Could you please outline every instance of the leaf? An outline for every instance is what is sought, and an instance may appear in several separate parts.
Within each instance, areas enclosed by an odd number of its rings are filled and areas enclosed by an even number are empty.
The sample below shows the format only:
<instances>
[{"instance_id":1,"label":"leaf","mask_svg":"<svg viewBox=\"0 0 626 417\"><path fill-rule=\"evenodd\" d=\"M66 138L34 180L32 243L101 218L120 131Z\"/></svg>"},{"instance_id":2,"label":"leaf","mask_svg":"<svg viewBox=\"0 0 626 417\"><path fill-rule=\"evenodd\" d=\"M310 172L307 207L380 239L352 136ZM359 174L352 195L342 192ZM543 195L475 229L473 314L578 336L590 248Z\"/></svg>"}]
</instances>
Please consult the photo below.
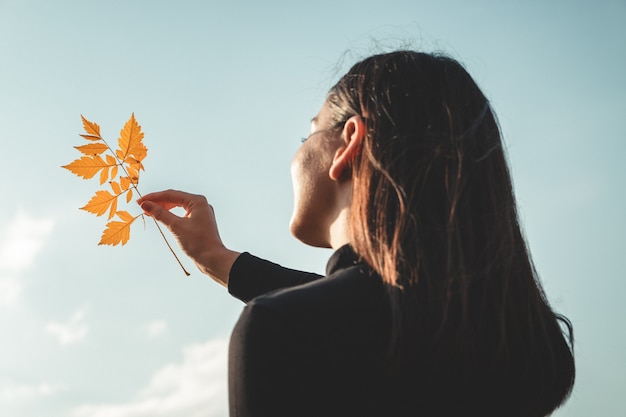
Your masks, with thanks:
<instances>
[{"instance_id":1,"label":"leaf","mask_svg":"<svg viewBox=\"0 0 626 417\"><path fill-rule=\"evenodd\" d=\"M105 168L103 168L100 174L100 185L104 184L108 179L109 177L109 168L107 167Z\"/></svg>"},{"instance_id":2,"label":"leaf","mask_svg":"<svg viewBox=\"0 0 626 417\"><path fill-rule=\"evenodd\" d=\"M85 155L97 155L102 153L106 151L108 148L104 143L91 143L93 144L89 144L80 146L75 146L75 148Z\"/></svg>"},{"instance_id":3,"label":"leaf","mask_svg":"<svg viewBox=\"0 0 626 417\"><path fill-rule=\"evenodd\" d=\"M125 160L128 155L137 155L145 157L147 150L142 142L144 135L141 131L141 126L138 125L133 113L123 128L120 132L120 136L118 140L119 150L118 156L121 160Z\"/></svg>"},{"instance_id":4,"label":"leaf","mask_svg":"<svg viewBox=\"0 0 626 417\"><path fill-rule=\"evenodd\" d=\"M81 118L83 122L83 126L88 135L86 136L96 137L101 140L100 132L100 128L98 124L88 121L85 117L81 115Z\"/></svg>"},{"instance_id":5,"label":"leaf","mask_svg":"<svg viewBox=\"0 0 626 417\"><path fill-rule=\"evenodd\" d=\"M119 196L116 196L116 197L112 202L110 207L109 212L108 220L110 220L115 214L117 210L117 206L118 202L117 198Z\"/></svg>"},{"instance_id":6,"label":"leaf","mask_svg":"<svg viewBox=\"0 0 626 417\"><path fill-rule=\"evenodd\" d=\"M121 194L122 192L120 185L115 181L111 181L110 184L113 191L116 195L117 196Z\"/></svg>"},{"instance_id":7,"label":"leaf","mask_svg":"<svg viewBox=\"0 0 626 417\"><path fill-rule=\"evenodd\" d=\"M132 189L129 189L127 192L126 202L129 203L132 199L133 194Z\"/></svg>"},{"instance_id":8,"label":"leaf","mask_svg":"<svg viewBox=\"0 0 626 417\"><path fill-rule=\"evenodd\" d=\"M120 185L122 190L128 190L131 184L129 177L123 176L125 177L120 177Z\"/></svg>"},{"instance_id":9,"label":"leaf","mask_svg":"<svg viewBox=\"0 0 626 417\"><path fill-rule=\"evenodd\" d=\"M126 221L130 221L135 219L136 218L129 213L130 212L124 211L118 211L116 214L121 220Z\"/></svg>"},{"instance_id":10,"label":"leaf","mask_svg":"<svg viewBox=\"0 0 626 417\"><path fill-rule=\"evenodd\" d=\"M117 196L112 195L109 191L99 190L101 191L96 191L95 195L91 199L85 206L81 207L81 209L100 216L106 212L110 208L112 204L117 202Z\"/></svg>"},{"instance_id":11,"label":"leaf","mask_svg":"<svg viewBox=\"0 0 626 417\"><path fill-rule=\"evenodd\" d=\"M112 221L107 224L100 241L98 245L108 245L115 246L119 244L125 245L128 241L130 237L130 226L136 218L131 216L129 213L122 215L118 211L118 216L124 220L122 221Z\"/></svg>"},{"instance_id":12,"label":"leaf","mask_svg":"<svg viewBox=\"0 0 626 417\"><path fill-rule=\"evenodd\" d=\"M131 183L137 185L138 183L139 178L139 174L138 170L132 167L127 167L127 171L129 175L129 177L128 177Z\"/></svg>"},{"instance_id":13,"label":"leaf","mask_svg":"<svg viewBox=\"0 0 626 417\"><path fill-rule=\"evenodd\" d=\"M87 140L94 141L98 141L102 139L100 136L96 136L90 135L81 134L80 136Z\"/></svg>"},{"instance_id":14,"label":"leaf","mask_svg":"<svg viewBox=\"0 0 626 417\"><path fill-rule=\"evenodd\" d=\"M69 164L61 167L69 170L76 175L86 179L92 178L94 176L101 170L109 166L99 155L94 155L92 156L84 156L76 160Z\"/></svg>"}]
</instances>

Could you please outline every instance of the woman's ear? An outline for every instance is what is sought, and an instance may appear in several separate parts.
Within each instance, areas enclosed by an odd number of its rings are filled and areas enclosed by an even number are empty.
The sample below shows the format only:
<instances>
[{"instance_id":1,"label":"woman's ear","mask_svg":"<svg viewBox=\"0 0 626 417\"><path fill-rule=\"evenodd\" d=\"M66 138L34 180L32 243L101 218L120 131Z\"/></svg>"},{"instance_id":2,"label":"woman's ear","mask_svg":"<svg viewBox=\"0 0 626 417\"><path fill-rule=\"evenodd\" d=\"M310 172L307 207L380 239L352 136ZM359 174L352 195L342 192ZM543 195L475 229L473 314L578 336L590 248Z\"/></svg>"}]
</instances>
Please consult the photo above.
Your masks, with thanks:
<instances>
[{"instance_id":1,"label":"woman's ear","mask_svg":"<svg viewBox=\"0 0 626 417\"><path fill-rule=\"evenodd\" d=\"M329 170L329 175L331 179L337 181L344 177L346 172L349 168L361 147L365 134L365 125L360 116L353 116L345 122L341 137L342 143L337 150L334 156L333 161Z\"/></svg>"}]
</instances>

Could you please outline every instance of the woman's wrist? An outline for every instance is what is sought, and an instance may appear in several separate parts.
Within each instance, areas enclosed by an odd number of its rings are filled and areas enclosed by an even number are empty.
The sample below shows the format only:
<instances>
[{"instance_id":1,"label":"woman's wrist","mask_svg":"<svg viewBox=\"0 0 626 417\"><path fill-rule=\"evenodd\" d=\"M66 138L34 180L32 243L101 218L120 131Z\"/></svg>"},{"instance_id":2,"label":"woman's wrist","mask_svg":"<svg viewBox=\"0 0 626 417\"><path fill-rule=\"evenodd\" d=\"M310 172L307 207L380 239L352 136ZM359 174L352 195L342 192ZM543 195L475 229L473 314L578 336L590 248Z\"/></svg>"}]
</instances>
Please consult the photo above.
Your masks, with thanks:
<instances>
[{"instance_id":1,"label":"woman's wrist","mask_svg":"<svg viewBox=\"0 0 626 417\"><path fill-rule=\"evenodd\" d=\"M241 253L229 249L223 246L218 249L214 249L206 252L200 259L196 261L196 264L201 271L225 287L227 287L229 275L231 268L237 258Z\"/></svg>"}]
</instances>

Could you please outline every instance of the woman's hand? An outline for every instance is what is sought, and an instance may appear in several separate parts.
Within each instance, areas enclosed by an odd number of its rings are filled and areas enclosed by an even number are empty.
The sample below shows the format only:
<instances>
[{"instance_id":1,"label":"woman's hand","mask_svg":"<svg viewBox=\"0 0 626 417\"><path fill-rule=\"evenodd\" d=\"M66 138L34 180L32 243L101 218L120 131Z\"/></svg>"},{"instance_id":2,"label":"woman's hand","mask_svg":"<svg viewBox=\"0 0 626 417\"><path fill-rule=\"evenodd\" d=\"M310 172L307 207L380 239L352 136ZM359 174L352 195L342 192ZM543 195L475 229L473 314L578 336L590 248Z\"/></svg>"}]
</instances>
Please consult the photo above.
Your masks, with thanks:
<instances>
[{"instance_id":1,"label":"woman's hand","mask_svg":"<svg viewBox=\"0 0 626 417\"><path fill-rule=\"evenodd\" d=\"M148 194L139 199L138 203L146 214L163 223L172 233L185 253L193 260L201 271L210 276L222 285L227 286L229 273L233 263L240 253L227 249L222 242L219 234L213 208L207 201L206 197L173 190ZM175 207L183 207L187 212L182 218L168 211Z\"/></svg>"}]
</instances>

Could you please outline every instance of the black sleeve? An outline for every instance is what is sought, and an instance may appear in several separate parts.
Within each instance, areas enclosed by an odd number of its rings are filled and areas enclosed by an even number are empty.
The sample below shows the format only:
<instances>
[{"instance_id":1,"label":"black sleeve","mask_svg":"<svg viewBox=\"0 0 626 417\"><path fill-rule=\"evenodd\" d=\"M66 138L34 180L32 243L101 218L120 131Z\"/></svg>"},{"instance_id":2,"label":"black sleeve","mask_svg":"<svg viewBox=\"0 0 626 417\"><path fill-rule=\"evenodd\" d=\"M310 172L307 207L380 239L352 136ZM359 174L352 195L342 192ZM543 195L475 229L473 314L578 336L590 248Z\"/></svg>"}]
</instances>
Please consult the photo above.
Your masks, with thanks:
<instances>
[{"instance_id":1,"label":"black sleeve","mask_svg":"<svg viewBox=\"0 0 626 417\"><path fill-rule=\"evenodd\" d=\"M245 302L265 293L279 289L304 284L321 278L323 276L317 274L290 269L254 256L244 251L235 261L232 267L229 275L228 288L229 293L235 297Z\"/></svg>"}]
</instances>

